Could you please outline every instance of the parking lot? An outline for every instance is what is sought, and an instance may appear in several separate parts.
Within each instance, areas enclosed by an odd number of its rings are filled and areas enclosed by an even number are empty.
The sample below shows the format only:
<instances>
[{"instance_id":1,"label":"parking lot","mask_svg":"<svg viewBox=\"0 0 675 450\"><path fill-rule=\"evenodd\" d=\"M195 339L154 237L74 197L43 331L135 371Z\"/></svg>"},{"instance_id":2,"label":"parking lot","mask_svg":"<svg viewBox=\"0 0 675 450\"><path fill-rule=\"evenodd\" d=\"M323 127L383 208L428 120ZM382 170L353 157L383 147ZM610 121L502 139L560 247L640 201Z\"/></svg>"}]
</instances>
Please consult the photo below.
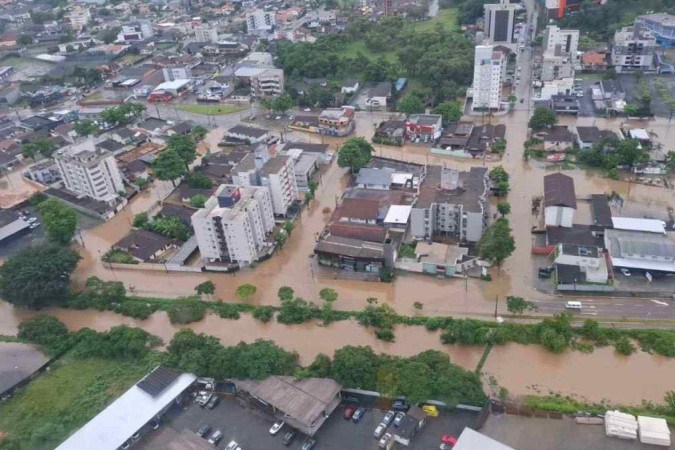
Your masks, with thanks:
<instances>
[{"instance_id":1,"label":"parking lot","mask_svg":"<svg viewBox=\"0 0 675 450\"><path fill-rule=\"evenodd\" d=\"M194 440L195 432L204 424L211 425L212 431L219 430L223 431L223 438L216 447L223 450L231 440L235 440L243 450L300 448L306 436L299 434L288 447L282 443L283 435L291 430L286 426L274 436L268 432L274 421L241 399L231 396L221 397L221 403L213 409L201 408L192 402L185 408L174 407L164 417L160 429L141 440L135 448L151 450L168 448L164 443L175 439L176 434L188 435L192 445L183 443L183 448L203 449L211 447L204 438L204 446ZM373 437L374 430L381 421L386 412L369 406L359 424L343 418L344 407L340 405L315 435L316 444L315 449L325 450L362 449L378 449L378 440ZM478 413L458 410L451 413L443 413L435 418L428 418L426 425L413 439L410 449L429 449L438 448L442 434L450 434L457 437L466 426L473 426ZM394 425L385 430L393 434Z\"/></svg>"}]
</instances>

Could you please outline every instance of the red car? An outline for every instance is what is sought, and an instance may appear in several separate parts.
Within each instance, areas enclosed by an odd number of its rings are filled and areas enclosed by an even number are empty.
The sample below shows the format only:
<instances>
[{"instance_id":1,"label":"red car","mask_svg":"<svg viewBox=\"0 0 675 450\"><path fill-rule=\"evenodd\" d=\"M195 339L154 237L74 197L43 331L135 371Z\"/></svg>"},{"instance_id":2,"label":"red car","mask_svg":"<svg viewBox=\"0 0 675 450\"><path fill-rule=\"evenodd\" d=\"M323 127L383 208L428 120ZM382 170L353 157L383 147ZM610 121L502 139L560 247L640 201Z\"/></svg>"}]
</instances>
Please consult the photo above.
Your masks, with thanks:
<instances>
[{"instance_id":1,"label":"red car","mask_svg":"<svg viewBox=\"0 0 675 450\"><path fill-rule=\"evenodd\" d=\"M444 434L441 439L441 448L444 449L452 449L457 442L457 438L451 435L445 434Z\"/></svg>"},{"instance_id":2,"label":"red car","mask_svg":"<svg viewBox=\"0 0 675 450\"><path fill-rule=\"evenodd\" d=\"M356 409L356 407L354 406L347 406L344 411L344 419L346 420L350 420L352 417Z\"/></svg>"}]
</instances>

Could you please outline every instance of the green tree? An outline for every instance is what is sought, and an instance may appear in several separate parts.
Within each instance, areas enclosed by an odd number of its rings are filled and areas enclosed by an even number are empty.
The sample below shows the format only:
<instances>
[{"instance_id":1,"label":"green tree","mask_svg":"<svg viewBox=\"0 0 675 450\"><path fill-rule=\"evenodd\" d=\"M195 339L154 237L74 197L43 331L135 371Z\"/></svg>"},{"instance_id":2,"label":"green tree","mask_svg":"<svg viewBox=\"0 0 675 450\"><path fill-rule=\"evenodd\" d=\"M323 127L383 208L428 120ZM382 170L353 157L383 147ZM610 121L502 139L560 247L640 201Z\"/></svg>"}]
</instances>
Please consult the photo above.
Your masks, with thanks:
<instances>
[{"instance_id":1,"label":"green tree","mask_svg":"<svg viewBox=\"0 0 675 450\"><path fill-rule=\"evenodd\" d=\"M206 176L202 174L192 172L187 175L187 182L189 187L195 189L210 189L213 185L211 179Z\"/></svg>"},{"instance_id":2,"label":"green tree","mask_svg":"<svg viewBox=\"0 0 675 450\"><path fill-rule=\"evenodd\" d=\"M515 249L515 241L512 235L508 220L502 217L498 219L485 231L478 244L480 257L495 264L496 264L500 270L502 262L511 255Z\"/></svg>"},{"instance_id":3,"label":"green tree","mask_svg":"<svg viewBox=\"0 0 675 450\"><path fill-rule=\"evenodd\" d=\"M184 162L178 154L173 150L166 149L160 153L154 161L152 165L154 174L159 180L170 181L175 187L175 180L181 176L186 172Z\"/></svg>"},{"instance_id":4,"label":"green tree","mask_svg":"<svg viewBox=\"0 0 675 450\"><path fill-rule=\"evenodd\" d=\"M316 356L314 360L310 365L305 368L300 369L296 374L297 378L301 379L313 377L318 378L327 378L331 377L332 369L332 363L329 357L321 353Z\"/></svg>"},{"instance_id":5,"label":"green tree","mask_svg":"<svg viewBox=\"0 0 675 450\"><path fill-rule=\"evenodd\" d=\"M291 300L294 298L294 291L291 287L285 286L281 286L283 287L280 287L277 294L279 299L282 301Z\"/></svg>"},{"instance_id":6,"label":"green tree","mask_svg":"<svg viewBox=\"0 0 675 450\"><path fill-rule=\"evenodd\" d=\"M74 209L69 207L57 199L52 198L41 203L37 208L42 217L48 239L53 242L64 245L67 245L72 239L75 233L77 226L77 215Z\"/></svg>"},{"instance_id":7,"label":"green tree","mask_svg":"<svg viewBox=\"0 0 675 450\"><path fill-rule=\"evenodd\" d=\"M203 208L205 204L208 199L205 195L199 194L190 198L190 205L196 208Z\"/></svg>"},{"instance_id":8,"label":"green tree","mask_svg":"<svg viewBox=\"0 0 675 450\"><path fill-rule=\"evenodd\" d=\"M340 349L335 351L332 366L332 370L333 378L344 386L357 389L372 390L376 388L377 378L377 357L370 347L366 346L345 346Z\"/></svg>"},{"instance_id":9,"label":"green tree","mask_svg":"<svg viewBox=\"0 0 675 450\"><path fill-rule=\"evenodd\" d=\"M89 120L80 120L74 124L74 129L79 136L88 136L93 134L98 131L98 126L93 122Z\"/></svg>"},{"instance_id":10,"label":"green tree","mask_svg":"<svg viewBox=\"0 0 675 450\"><path fill-rule=\"evenodd\" d=\"M280 95L274 98L271 102L271 109L274 111L282 114L293 107L294 102L290 95L284 94L285 95Z\"/></svg>"},{"instance_id":11,"label":"green tree","mask_svg":"<svg viewBox=\"0 0 675 450\"><path fill-rule=\"evenodd\" d=\"M17 44L22 45L31 45L33 42L33 37L29 34L20 34L16 40Z\"/></svg>"},{"instance_id":12,"label":"green tree","mask_svg":"<svg viewBox=\"0 0 675 450\"><path fill-rule=\"evenodd\" d=\"M35 159L38 154L43 156L47 158L51 157L55 149L52 141L48 138L39 138L27 143L22 145L22 154L26 157Z\"/></svg>"},{"instance_id":13,"label":"green tree","mask_svg":"<svg viewBox=\"0 0 675 450\"><path fill-rule=\"evenodd\" d=\"M667 166L669 170L671 170L675 169L675 151L668 151L665 158L666 162L666 166Z\"/></svg>"},{"instance_id":14,"label":"green tree","mask_svg":"<svg viewBox=\"0 0 675 450\"><path fill-rule=\"evenodd\" d=\"M553 126L557 123L557 118L554 112L548 108L542 107L536 107L529 121L529 126L532 130L537 131Z\"/></svg>"},{"instance_id":15,"label":"green tree","mask_svg":"<svg viewBox=\"0 0 675 450\"><path fill-rule=\"evenodd\" d=\"M318 309L315 304L306 301L300 298L294 298L296 299L284 300L282 302L281 307L277 316L277 320L279 323L292 324L304 323L315 318L318 313Z\"/></svg>"},{"instance_id":16,"label":"green tree","mask_svg":"<svg viewBox=\"0 0 675 450\"><path fill-rule=\"evenodd\" d=\"M516 104L517 100L517 97L514 95L509 95L508 98L509 105L512 110Z\"/></svg>"},{"instance_id":17,"label":"green tree","mask_svg":"<svg viewBox=\"0 0 675 450\"><path fill-rule=\"evenodd\" d=\"M190 133L191 137L194 142L199 142L203 140L208 133L208 129L205 127L201 125L195 125L192 129Z\"/></svg>"},{"instance_id":18,"label":"green tree","mask_svg":"<svg viewBox=\"0 0 675 450\"><path fill-rule=\"evenodd\" d=\"M532 309L534 305L532 303L525 300L521 297L511 296L507 296L506 301L507 299L507 310L514 314L521 314L528 310Z\"/></svg>"},{"instance_id":19,"label":"green tree","mask_svg":"<svg viewBox=\"0 0 675 450\"><path fill-rule=\"evenodd\" d=\"M506 215L510 214L511 210L511 207L509 203L505 202L502 202L497 204L497 210L502 217L506 216Z\"/></svg>"},{"instance_id":20,"label":"green tree","mask_svg":"<svg viewBox=\"0 0 675 450\"><path fill-rule=\"evenodd\" d=\"M153 221L149 223L148 228L152 231L170 238L182 241L186 241L191 234L191 231L188 225L187 225L176 216L171 216L167 217L156 217Z\"/></svg>"},{"instance_id":21,"label":"green tree","mask_svg":"<svg viewBox=\"0 0 675 450\"><path fill-rule=\"evenodd\" d=\"M143 212L135 215L134 218L133 223L133 227L138 228L146 229L149 227L150 221L147 212Z\"/></svg>"},{"instance_id":22,"label":"green tree","mask_svg":"<svg viewBox=\"0 0 675 450\"><path fill-rule=\"evenodd\" d=\"M369 163L372 158L372 154L374 150L373 146L361 137L355 137L347 140L340 148L338 152L338 164L340 168L349 167L352 172L356 172L357 171Z\"/></svg>"},{"instance_id":23,"label":"green tree","mask_svg":"<svg viewBox=\"0 0 675 450\"><path fill-rule=\"evenodd\" d=\"M215 285L211 280L207 280L207 281L201 283L196 286L195 289L196 293L201 296L201 295L205 295L209 296L214 294L215 292Z\"/></svg>"},{"instance_id":24,"label":"green tree","mask_svg":"<svg viewBox=\"0 0 675 450\"><path fill-rule=\"evenodd\" d=\"M496 192L498 196L505 196L509 189L509 175L504 168L500 165L492 169L489 173L489 177L493 184L495 188Z\"/></svg>"},{"instance_id":25,"label":"green tree","mask_svg":"<svg viewBox=\"0 0 675 450\"><path fill-rule=\"evenodd\" d=\"M398 110L408 116L413 114L424 113L425 108L423 103L419 96L412 93L410 93L401 98L398 103Z\"/></svg>"},{"instance_id":26,"label":"green tree","mask_svg":"<svg viewBox=\"0 0 675 450\"><path fill-rule=\"evenodd\" d=\"M433 110L433 114L440 114L443 119L443 124L446 125L450 123L459 121L461 119L462 113L461 107L459 103L455 101L446 101L438 104Z\"/></svg>"},{"instance_id":27,"label":"green tree","mask_svg":"<svg viewBox=\"0 0 675 450\"><path fill-rule=\"evenodd\" d=\"M113 126L118 126L127 124L131 122L142 115L146 108L143 104L131 102L128 102L116 107L107 108L101 112L100 117L101 121Z\"/></svg>"},{"instance_id":28,"label":"green tree","mask_svg":"<svg viewBox=\"0 0 675 450\"><path fill-rule=\"evenodd\" d=\"M107 44L113 43L117 38L117 36L121 30L121 27L110 27L112 28L107 28L100 32L96 37L100 40Z\"/></svg>"},{"instance_id":29,"label":"green tree","mask_svg":"<svg viewBox=\"0 0 675 450\"><path fill-rule=\"evenodd\" d=\"M175 152L183 162L186 170L189 170L189 164L193 162L196 158L196 144L190 137L178 134L174 134L169 139L166 150Z\"/></svg>"},{"instance_id":30,"label":"green tree","mask_svg":"<svg viewBox=\"0 0 675 450\"><path fill-rule=\"evenodd\" d=\"M319 294L320 298L327 302L333 302L338 299L338 294L334 289L330 288L324 288L320 290Z\"/></svg>"},{"instance_id":31,"label":"green tree","mask_svg":"<svg viewBox=\"0 0 675 450\"><path fill-rule=\"evenodd\" d=\"M37 315L21 322L18 328L18 337L33 343L46 346L53 345L55 341L62 339L68 335L68 329L60 320L53 316L47 315Z\"/></svg>"},{"instance_id":32,"label":"green tree","mask_svg":"<svg viewBox=\"0 0 675 450\"><path fill-rule=\"evenodd\" d=\"M251 284L243 284L238 287L236 291L236 296L241 299L244 300L250 299L256 292L257 290L256 286L255 286Z\"/></svg>"},{"instance_id":33,"label":"green tree","mask_svg":"<svg viewBox=\"0 0 675 450\"><path fill-rule=\"evenodd\" d=\"M0 268L0 296L6 301L16 306L38 309L49 304L54 304L65 300L68 294L69 281L70 275L74 270L80 257L74 250L64 247L51 244L43 244L36 246L24 248L8 259Z\"/></svg>"},{"instance_id":34,"label":"green tree","mask_svg":"<svg viewBox=\"0 0 675 450\"><path fill-rule=\"evenodd\" d=\"M492 143L491 148L492 151L498 153L503 154L505 151L507 146L507 142L506 140L502 138L498 138Z\"/></svg>"},{"instance_id":35,"label":"green tree","mask_svg":"<svg viewBox=\"0 0 675 450\"><path fill-rule=\"evenodd\" d=\"M616 160L616 164L631 167L636 164L646 162L649 160L649 156L646 151L639 147L639 144L637 140L622 140L617 143L615 151Z\"/></svg>"},{"instance_id":36,"label":"green tree","mask_svg":"<svg viewBox=\"0 0 675 450\"><path fill-rule=\"evenodd\" d=\"M426 364L412 360L400 360L396 376L398 384L397 394L406 396L406 401L411 404L416 404L422 401L429 400L432 395L434 373L430 369Z\"/></svg>"},{"instance_id":37,"label":"green tree","mask_svg":"<svg viewBox=\"0 0 675 450\"><path fill-rule=\"evenodd\" d=\"M257 306L252 310L252 315L255 319L265 323L270 321L274 317L275 311L273 307L269 306Z\"/></svg>"}]
</instances>

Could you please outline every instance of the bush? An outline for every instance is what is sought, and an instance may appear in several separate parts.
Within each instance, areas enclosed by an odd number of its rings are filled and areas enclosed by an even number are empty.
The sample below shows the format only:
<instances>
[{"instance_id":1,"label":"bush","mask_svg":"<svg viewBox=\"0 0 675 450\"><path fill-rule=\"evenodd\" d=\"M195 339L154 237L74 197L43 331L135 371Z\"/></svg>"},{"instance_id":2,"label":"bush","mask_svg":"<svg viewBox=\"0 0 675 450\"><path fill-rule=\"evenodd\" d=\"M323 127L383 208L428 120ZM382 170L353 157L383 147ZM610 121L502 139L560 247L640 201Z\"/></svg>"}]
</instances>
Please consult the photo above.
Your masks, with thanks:
<instances>
[{"instance_id":1,"label":"bush","mask_svg":"<svg viewBox=\"0 0 675 450\"><path fill-rule=\"evenodd\" d=\"M375 333L376 337L381 340L388 342L392 342L395 340L395 336L393 330L390 328L385 328L383 329L378 329Z\"/></svg>"},{"instance_id":2,"label":"bush","mask_svg":"<svg viewBox=\"0 0 675 450\"><path fill-rule=\"evenodd\" d=\"M18 328L18 337L30 342L41 345L49 346L62 339L68 335L68 329L60 320L55 317L47 315L38 315L21 322Z\"/></svg>"},{"instance_id":3,"label":"bush","mask_svg":"<svg viewBox=\"0 0 675 450\"><path fill-rule=\"evenodd\" d=\"M240 317L240 312L246 309L244 305L233 304L229 303L217 302L219 303L213 303L209 305L212 309L214 309L221 318L238 320Z\"/></svg>"},{"instance_id":4,"label":"bush","mask_svg":"<svg viewBox=\"0 0 675 450\"><path fill-rule=\"evenodd\" d=\"M206 306L196 299L192 298L183 298L175 301L173 305L169 308L168 313L170 320L172 324L186 324L202 320L205 317Z\"/></svg>"},{"instance_id":5,"label":"bush","mask_svg":"<svg viewBox=\"0 0 675 450\"><path fill-rule=\"evenodd\" d=\"M275 311L273 307L269 306L258 306L253 309L252 315L255 319L265 323L270 321L274 316Z\"/></svg>"},{"instance_id":6,"label":"bush","mask_svg":"<svg viewBox=\"0 0 675 450\"><path fill-rule=\"evenodd\" d=\"M439 329L440 328L444 328L446 325L446 319L442 317L430 317L426 319L425 325L426 329L430 331L434 331Z\"/></svg>"},{"instance_id":7,"label":"bush","mask_svg":"<svg viewBox=\"0 0 675 450\"><path fill-rule=\"evenodd\" d=\"M304 323L317 317L319 311L317 306L300 298L294 298L296 299L283 301L277 317L278 322L286 324L293 324Z\"/></svg>"},{"instance_id":8,"label":"bush","mask_svg":"<svg viewBox=\"0 0 675 450\"><path fill-rule=\"evenodd\" d=\"M102 261L111 263L130 264L138 264L138 262L128 253L124 251L111 249L102 256Z\"/></svg>"},{"instance_id":9,"label":"bush","mask_svg":"<svg viewBox=\"0 0 675 450\"><path fill-rule=\"evenodd\" d=\"M154 307L147 303L139 300L126 300L114 308L114 311L120 314L131 317L144 320L149 318L155 311Z\"/></svg>"}]
</instances>

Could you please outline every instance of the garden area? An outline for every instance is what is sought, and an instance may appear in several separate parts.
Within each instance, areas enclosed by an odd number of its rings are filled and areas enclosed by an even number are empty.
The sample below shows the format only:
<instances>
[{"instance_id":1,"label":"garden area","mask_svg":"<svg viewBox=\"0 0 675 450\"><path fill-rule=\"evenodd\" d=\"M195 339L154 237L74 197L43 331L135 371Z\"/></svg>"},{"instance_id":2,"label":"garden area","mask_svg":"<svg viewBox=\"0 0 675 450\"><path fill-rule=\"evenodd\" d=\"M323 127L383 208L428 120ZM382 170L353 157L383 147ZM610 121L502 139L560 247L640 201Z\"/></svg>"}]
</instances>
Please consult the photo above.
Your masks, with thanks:
<instances>
[{"instance_id":1,"label":"garden area","mask_svg":"<svg viewBox=\"0 0 675 450\"><path fill-rule=\"evenodd\" d=\"M177 104L175 106L178 110L189 113L207 115L224 115L236 113L242 111L244 108L229 105L213 104Z\"/></svg>"}]
</instances>

